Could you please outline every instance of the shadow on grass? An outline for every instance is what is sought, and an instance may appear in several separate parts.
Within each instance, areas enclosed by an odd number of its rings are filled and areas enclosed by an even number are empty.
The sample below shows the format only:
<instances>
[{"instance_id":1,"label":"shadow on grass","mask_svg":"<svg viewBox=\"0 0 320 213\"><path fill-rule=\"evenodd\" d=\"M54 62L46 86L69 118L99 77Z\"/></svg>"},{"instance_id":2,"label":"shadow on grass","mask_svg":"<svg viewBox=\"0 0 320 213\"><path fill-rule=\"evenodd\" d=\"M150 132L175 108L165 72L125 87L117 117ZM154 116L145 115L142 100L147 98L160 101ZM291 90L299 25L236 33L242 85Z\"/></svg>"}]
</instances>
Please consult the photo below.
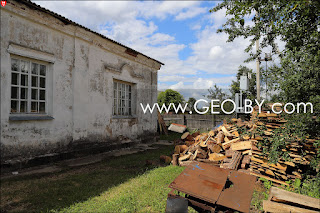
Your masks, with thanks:
<instances>
[{"instance_id":1,"label":"shadow on grass","mask_svg":"<svg viewBox=\"0 0 320 213\"><path fill-rule=\"evenodd\" d=\"M146 172L146 171L156 167L155 165L146 165L146 160L158 161L160 155L171 155L174 146L163 146L157 149L145 151L135 154L107 159L98 163L71 169L67 168L61 172L52 174L21 177L3 180L1 182L1 212L39 212L62 209L75 203L82 202L98 195L112 187L118 185Z\"/></svg>"},{"instance_id":2,"label":"shadow on grass","mask_svg":"<svg viewBox=\"0 0 320 213\"><path fill-rule=\"evenodd\" d=\"M177 139L181 138L182 133L181 135L181 133L172 132L170 130L168 135L163 135L165 134L160 135L160 140L164 140L173 141Z\"/></svg>"}]
</instances>

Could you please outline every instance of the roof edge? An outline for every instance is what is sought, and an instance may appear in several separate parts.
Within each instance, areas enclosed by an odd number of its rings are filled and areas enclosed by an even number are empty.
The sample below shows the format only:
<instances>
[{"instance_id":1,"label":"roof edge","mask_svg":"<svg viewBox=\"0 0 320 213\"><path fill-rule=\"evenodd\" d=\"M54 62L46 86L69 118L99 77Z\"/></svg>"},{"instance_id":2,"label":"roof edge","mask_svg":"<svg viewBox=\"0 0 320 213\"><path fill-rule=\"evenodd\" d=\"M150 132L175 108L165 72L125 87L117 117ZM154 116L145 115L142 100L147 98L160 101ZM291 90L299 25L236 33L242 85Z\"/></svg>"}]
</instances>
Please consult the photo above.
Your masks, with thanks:
<instances>
[{"instance_id":1,"label":"roof edge","mask_svg":"<svg viewBox=\"0 0 320 213\"><path fill-rule=\"evenodd\" d=\"M134 49L122 44L103 35L88 28L69 19L63 16L45 8L29 0L14 0L16 1L24 4L30 7L46 13L58 19L64 23L67 24L71 24L80 27L109 41L125 48L131 52L135 52L162 65L164 65L165 64L161 62L138 51L134 50Z\"/></svg>"}]
</instances>

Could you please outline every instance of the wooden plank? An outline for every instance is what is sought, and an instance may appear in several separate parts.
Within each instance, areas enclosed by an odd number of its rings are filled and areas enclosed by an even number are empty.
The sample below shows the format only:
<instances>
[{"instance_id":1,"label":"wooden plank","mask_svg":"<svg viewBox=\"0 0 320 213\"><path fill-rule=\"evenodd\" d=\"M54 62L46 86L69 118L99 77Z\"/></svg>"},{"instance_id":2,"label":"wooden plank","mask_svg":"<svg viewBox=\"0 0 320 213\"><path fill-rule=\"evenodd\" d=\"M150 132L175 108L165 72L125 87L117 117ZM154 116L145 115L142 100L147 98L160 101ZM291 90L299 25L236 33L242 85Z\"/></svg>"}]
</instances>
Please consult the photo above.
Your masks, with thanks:
<instances>
[{"instance_id":1,"label":"wooden plank","mask_svg":"<svg viewBox=\"0 0 320 213\"><path fill-rule=\"evenodd\" d=\"M232 158L230 162L230 163L223 164L222 167L222 168L233 169L237 169L240 163L241 158L242 156L241 152L235 151L234 152L232 156Z\"/></svg>"},{"instance_id":2,"label":"wooden plank","mask_svg":"<svg viewBox=\"0 0 320 213\"><path fill-rule=\"evenodd\" d=\"M294 171L291 173L297 177L297 178L302 179L302 177L300 173L296 171Z\"/></svg>"},{"instance_id":3,"label":"wooden plank","mask_svg":"<svg viewBox=\"0 0 320 213\"><path fill-rule=\"evenodd\" d=\"M285 180L288 180L288 177L286 175L278 174L280 173L275 173L277 177L280 177Z\"/></svg>"},{"instance_id":4,"label":"wooden plank","mask_svg":"<svg viewBox=\"0 0 320 213\"><path fill-rule=\"evenodd\" d=\"M208 145L208 149L209 149L214 153L219 153L221 150L221 146L217 144L210 144Z\"/></svg>"},{"instance_id":5,"label":"wooden plank","mask_svg":"<svg viewBox=\"0 0 320 213\"><path fill-rule=\"evenodd\" d=\"M273 133L269 131L264 131L264 133L266 136L270 136L274 134Z\"/></svg>"},{"instance_id":6,"label":"wooden plank","mask_svg":"<svg viewBox=\"0 0 320 213\"><path fill-rule=\"evenodd\" d=\"M252 150L246 150L241 153L244 155L249 154L247 155L252 155Z\"/></svg>"},{"instance_id":7,"label":"wooden plank","mask_svg":"<svg viewBox=\"0 0 320 213\"><path fill-rule=\"evenodd\" d=\"M250 136L246 135L244 135L243 138L245 140L249 140L250 138Z\"/></svg>"},{"instance_id":8,"label":"wooden plank","mask_svg":"<svg viewBox=\"0 0 320 213\"><path fill-rule=\"evenodd\" d=\"M180 161L188 160L192 154L193 153L189 153L183 156L178 159Z\"/></svg>"},{"instance_id":9,"label":"wooden plank","mask_svg":"<svg viewBox=\"0 0 320 213\"><path fill-rule=\"evenodd\" d=\"M226 157L231 158L232 158L232 157L234 153L234 151L229 149L225 151L225 153Z\"/></svg>"},{"instance_id":10,"label":"wooden plank","mask_svg":"<svg viewBox=\"0 0 320 213\"><path fill-rule=\"evenodd\" d=\"M287 161L285 161L284 164L294 167L295 167L295 163Z\"/></svg>"},{"instance_id":11,"label":"wooden plank","mask_svg":"<svg viewBox=\"0 0 320 213\"><path fill-rule=\"evenodd\" d=\"M236 137L239 137L239 135L238 131L235 131L231 133Z\"/></svg>"},{"instance_id":12,"label":"wooden plank","mask_svg":"<svg viewBox=\"0 0 320 213\"><path fill-rule=\"evenodd\" d=\"M217 144L220 144L224 142L224 133L221 131L220 131L217 136Z\"/></svg>"},{"instance_id":13,"label":"wooden plank","mask_svg":"<svg viewBox=\"0 0 320 213\"><path fill-rule=\"evenodd\" d=\"M293 206L288 205L280 203L274 202L268 200L264 200L263 203L263 208L265 212L269 212L274 213L272 212L281 213L319 213L316 211L310 210Z\"/></svg>"},{"instance_id":14,"label":"wooden plank","mask_svg":"<svg viewBox=\"0 0 320 213\"><path fill-rule=\"evenodd\" d=\"M272 170L272 171L286 175L286 172L282 170L267 166L264 164L256 164L255 162L251 162L251 164L258 167L262 167Z\"/></svg>"},{"instance_id":15,"label":"wooden plank","mask_svg":"<svg viewBox=\"0 0 320 213\"><path fill-rule=\"evenodd\" d=\"M229 136L227 137L232 137L232 134L227 130L225 126L222 126L221 130L223 131L224 135Z\"/></svg>"},{"instance_id":16,"label":"wooden plank","mask_svg":"<svg viewBox=\"0 0 320 213\"><path fill-rule=\"evenodd\" d=\"M256 156L252 156L251 161L254 161L262 164L266 167L270 167L268 166L283 170L284 171L286 171L287 167L286 165L280 164L279 163L275 164L268 163L268 161L264 159L260 159L255 157Z\"/></svg>"},{"instance_id":17,"label":"wooden plank","mask_svg":"<svg viewBox=\"0 0 320 213\"><path fill-rule=\"evenodd\" d=\"M256 117L260 118L263 118L267 117L267 114L263 112L259 113L260 114Z\"/></svg>"},{"instance_id":18,"label":"wooden plank","mask_svg":"<svg viewBox=\"0 0 320 213\"><path fill-rule=\"evenodd\" d=\"M269 113L268 112L267 117L279 117L279 115L274 113Z\"/></svg>"},{"instance_id":19,"label":"wooden plank","mask_svg":"<svg viewBox=\"0 0 320 213\"><path fill-rule=\"evenodd\" d=\"M282 189L280 189L276 187L271 187L269 197L271 197L271 200L274 199L292 203L294 203L309 207L315 208L320 210L320 199L315 198L308 196L299 194L292 192L286 191Z\"/></svg>"},{"instance_id":20,"label":"wooden plank","mask_svg":"<svg viewBox=\"0 0 320 213\"><path fill-rule=\"evenodd\" d=\"M195 160L197 156L198 152L198 148L193 155L192 154L191 160Z\"/></svg>"},{"instance_id":21,"label":"wooden plank","mask_svg":"<svg viewBox=\"0 0 320 213\"><path fill-rule=\"evenodd\" d=\"M274 171L273 173L270 169L266 169L265 173L271 176L275 176Z\"/></svg>"},{"instance_id":22,"label":"wooden plank","mask_svg":"<svg viewBox=\"0 0 320 213\"><path fill-rule=\"evenodd\" d=\"M227 142L223 143L222 144L223 149L226 149L230 147L232 143L236 143L236 142L240 141L240 138L236 138L236 139L231 140Z\"/></svg>"},{"instance_id":23,"label":"wooden plank","mask_svg":"<svg viewBox=\"0 0 320 213\"><path fill-rule=\"evenodd\" d=\"M219 161L224 159L225 158L227 157L222 154L216 153L212 153L210 154L209 155L209 160L212 161Z\"/></svg>"},{"instance_id":24,"label":"wooden plank","mask_svg":"<svg viewBox=\"0 0 320 213\"><path fill-rule=\"evenodd\" d=\"M167 136L168 134L168 130L166 125L161 114L160 113L158 109L157 114L158 120L160 128L161 133L163 131Z\"/></svg>"},{"instance_id":25,"label":"wooden plank","mask_svg":"<svg viewBox=\"0 0 320 213\"><path fill-rule=\"evenodd\" d=\"M259 177L264 178L273 182L281 184L286 185L288 186L289 184L283 181L278 180L273 178L271 178L267 176L259 174L252 172L250 172L250 175L253 175Z\"/></svg>"},{"instance_id":26,"label":"wooden plank","mask_svg":"<svg viewBox=\"0 0 320 213\"><path fill-rule=\"evenodd\" d=\"M242 141L244 142L240 142L231 144L231 150L237 151L240 150L244 150L251 149L252 147L252 142L250 141Z\"/></svg>"},{"instance_id":27,"label":"wooden plank","mask_svg":"<svg viewBox=\"0 0 320 213\"><path fill-rule=\"evenodd\" d=\"M190 160L186 161L179 161L179 166L185 167L190 165L191 164L195 162L196 161Z\"/></svg>"}]
</instances>

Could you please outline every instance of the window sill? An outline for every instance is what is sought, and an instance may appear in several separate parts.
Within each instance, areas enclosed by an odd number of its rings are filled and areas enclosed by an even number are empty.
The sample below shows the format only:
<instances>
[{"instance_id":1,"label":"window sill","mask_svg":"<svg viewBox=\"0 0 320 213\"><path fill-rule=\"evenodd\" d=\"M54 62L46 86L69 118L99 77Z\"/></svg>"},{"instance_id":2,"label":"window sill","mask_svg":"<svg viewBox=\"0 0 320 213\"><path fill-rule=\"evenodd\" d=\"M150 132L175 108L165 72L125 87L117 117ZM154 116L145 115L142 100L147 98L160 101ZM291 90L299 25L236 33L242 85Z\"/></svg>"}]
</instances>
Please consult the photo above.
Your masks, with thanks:
<instances>
[{"instance_id":1,"label":"window sill","mask_svg":"<svg viewBox=\"0 0 320 213\"><path fill-rule=\"evenodd\" d=\"M54 118L50 116L46 115L20 115L18 116L14 115L10 115L9 118L10 121L24 121L41 120L53 120Z\"/></svg>"},{"instance_id":2,"label":"window sill","mask_svg":"<svg viewBox=\"0 0 320 213\"><path fill-rule=\"evenodd\" d=\"M138 117L136 116L112 116L112 119L135 119Z\"/></svg>"}]
</instances>

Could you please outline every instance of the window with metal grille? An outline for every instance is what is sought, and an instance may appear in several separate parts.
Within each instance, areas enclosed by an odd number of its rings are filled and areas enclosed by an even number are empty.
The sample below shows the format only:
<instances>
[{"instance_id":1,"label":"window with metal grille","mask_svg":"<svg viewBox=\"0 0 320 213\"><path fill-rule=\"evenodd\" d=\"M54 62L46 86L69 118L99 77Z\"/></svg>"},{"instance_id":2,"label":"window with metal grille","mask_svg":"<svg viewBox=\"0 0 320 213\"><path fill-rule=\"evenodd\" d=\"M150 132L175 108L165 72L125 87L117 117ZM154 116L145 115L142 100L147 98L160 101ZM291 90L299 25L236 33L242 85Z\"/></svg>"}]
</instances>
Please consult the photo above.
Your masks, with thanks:
<instances>
[{"instance_id":1,"label":"window with metal grille","mask_svg":"<svg viewBox=\"0 0 320 213\"><path fill-rule=\"evenodd\" d=\"M132 115L132 87L130 83L126 83L115 81L114 82L114 94L113 111L113 115L120 116L128 116Z\"/></svg>"},{"instance_id":2,"label":"window with metal grille","mask_svg":"<svg viewBox=\"0 0 320 213\"><path fill-rule=\"evenodd\" d=\"M27 113L34 114L43 114L47 113L47 65L42 64L38 62L24 59L12 58L11 61L11 113L19 113L23 114Z\"/></svg>"}]
</instances>

